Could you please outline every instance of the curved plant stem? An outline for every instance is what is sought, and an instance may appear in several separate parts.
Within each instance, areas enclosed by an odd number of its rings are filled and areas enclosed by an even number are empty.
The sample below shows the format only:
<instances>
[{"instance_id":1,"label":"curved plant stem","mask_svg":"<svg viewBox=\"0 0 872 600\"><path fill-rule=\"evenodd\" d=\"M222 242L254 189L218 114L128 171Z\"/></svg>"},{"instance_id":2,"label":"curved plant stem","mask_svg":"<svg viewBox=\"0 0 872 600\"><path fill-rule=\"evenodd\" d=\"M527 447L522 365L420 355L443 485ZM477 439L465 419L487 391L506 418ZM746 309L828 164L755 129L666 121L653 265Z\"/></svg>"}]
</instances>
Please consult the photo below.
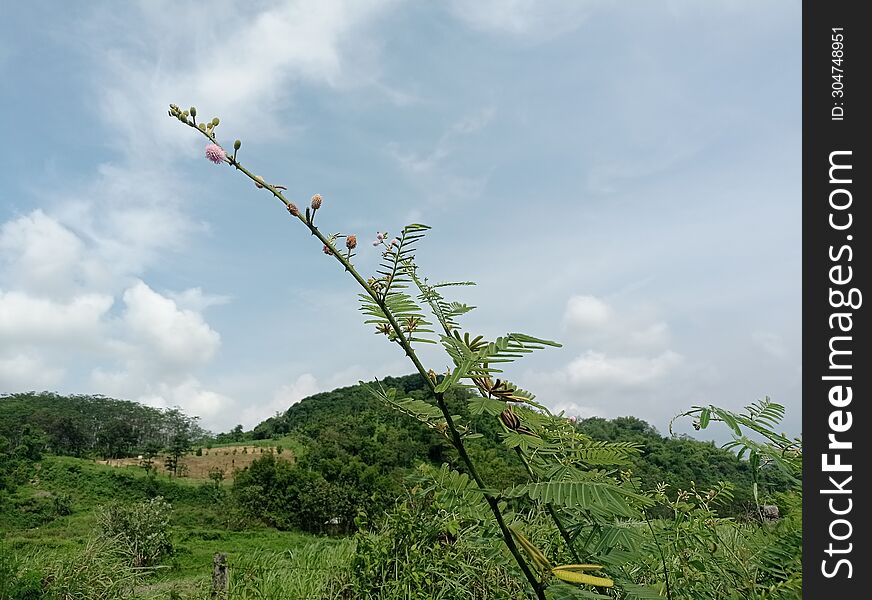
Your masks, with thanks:
<instances>
[{"instance_id":1,"label":"curved plant stem","mask_svg":"<svg viewBox=\"0 0 872 600\"><path fill-rule=\"evenodd\" d=\"M497 522L507 547L534 591L538 600L545 600L544 590L546 586L536 578L517 546L499 507L497 498L490 494L469 456L445 402L443 393L436 391L436 385L428 375L411 345L404 335L394 316L389 310L381 296L377 294L356 270L345 256L314 225L311 219L307 221L303 214L273 185L265 183L244 167L232 155L225 158L229 164L249 177L252 181L268 190L290 210L294 207L292 215L299 219L324 246L332 251L332 255L380 307L397 336L397 341L436 397L438 406L445 417L451 443L458 452L470 475L476 483L487 502ZM189 123L187 124L207 137L213 143L217 142L210 136Z\"/></svg>"}]
</instances>

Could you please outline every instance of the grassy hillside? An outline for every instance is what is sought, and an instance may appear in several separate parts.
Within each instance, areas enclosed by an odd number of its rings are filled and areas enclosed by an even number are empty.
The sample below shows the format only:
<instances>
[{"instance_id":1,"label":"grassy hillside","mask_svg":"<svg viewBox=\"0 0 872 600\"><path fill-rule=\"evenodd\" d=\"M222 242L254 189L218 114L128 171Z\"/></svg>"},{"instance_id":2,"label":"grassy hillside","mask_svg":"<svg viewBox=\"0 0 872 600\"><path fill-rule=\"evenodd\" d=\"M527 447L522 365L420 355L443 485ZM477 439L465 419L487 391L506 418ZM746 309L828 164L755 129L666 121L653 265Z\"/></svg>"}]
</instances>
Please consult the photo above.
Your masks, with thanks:
<instances>
[{"instance_id":1,"label":"grassy hillside","mask_svg":"<svg viewBox=\"0 0 872 600\"><path fill-rule=\"evenodd\" d=\"M172 503L170 531L174 551L169 559L137 582L135 597L144 599L185 598L206 598L214 553L225 552L239 580L256 575L264 563L294 566L298 577L302 566L330 565L330 560L347 560L349 542L268 528L248 518L232 505L227 486L217 487L212 482L185 478L172 479L164 475L149 476L139 467L113 467L90 460L71 457L47 456L34 465L29 478L12 493L0 497L0 565L13 554L35 571L59 562L75 564L84 557L97 563L105 560L111 571L111 553L104 548L92 556L100 528L98 514L103 507L116 504L129 505L159 496ZM315 589L321 579L306 577L297 582L299 589ZM324 583L330 578L324 571Z\"/></svg>"}]
</instances>

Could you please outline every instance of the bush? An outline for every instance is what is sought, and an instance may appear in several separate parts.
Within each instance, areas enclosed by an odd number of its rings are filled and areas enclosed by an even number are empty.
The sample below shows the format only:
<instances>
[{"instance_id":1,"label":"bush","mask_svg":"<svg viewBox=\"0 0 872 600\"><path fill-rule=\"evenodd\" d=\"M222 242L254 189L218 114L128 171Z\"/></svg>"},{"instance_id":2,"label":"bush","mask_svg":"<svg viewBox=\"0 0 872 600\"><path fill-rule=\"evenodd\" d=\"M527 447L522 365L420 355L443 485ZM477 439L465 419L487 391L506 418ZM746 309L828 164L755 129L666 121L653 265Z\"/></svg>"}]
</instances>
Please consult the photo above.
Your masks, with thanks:
<instances>
[{"instance_id":1,"label":"bush","mask_svg":"<svg viewBox=\"0 0 872 600\"><path fill-rule=\"evenodd\" d=\"M272 455L265 455L255 461L246 469L238 473L233 483L233 494L240 507L248 514L280 529L290 529L297 528L313 532L323 532L327 523L335 520L344 521L343 517L349 510L347 501L336 487L328 483L321 474L299 468L284 460L278 460Z\"/></svg>"},{"instance_id":2,"label":"bush","mask_svg":"<svg viewBox=\"0 0 872 600\"><path fill-rule=\"evenodd\" d=\"M172 554L173 548L169 533L169 523L172 507L161 496L150 500L129 505L112 505L104 508L98 516L103 535L108 538L116 539L123 550L131 565L135 567L146 567L158 564L160 560Z\"/></svg>"},{"instance_id":3,"label":"bush","mask_svg":"<svg viewBox=\"0 0 872 600\"><path fill-rule=\"evenodd\" d=\"M474 598L484 600L510 600L523 597L524 583L500 546L500 540L491 535L486 539L478 536L473 528L458 527L457 515L440 508L432 500L419 498L406 501L388 514L382 527L375 533L360 532L356 537L356 550L350 571L352 598L427 600L434 599Z\"/></svg>"}]
</instances>

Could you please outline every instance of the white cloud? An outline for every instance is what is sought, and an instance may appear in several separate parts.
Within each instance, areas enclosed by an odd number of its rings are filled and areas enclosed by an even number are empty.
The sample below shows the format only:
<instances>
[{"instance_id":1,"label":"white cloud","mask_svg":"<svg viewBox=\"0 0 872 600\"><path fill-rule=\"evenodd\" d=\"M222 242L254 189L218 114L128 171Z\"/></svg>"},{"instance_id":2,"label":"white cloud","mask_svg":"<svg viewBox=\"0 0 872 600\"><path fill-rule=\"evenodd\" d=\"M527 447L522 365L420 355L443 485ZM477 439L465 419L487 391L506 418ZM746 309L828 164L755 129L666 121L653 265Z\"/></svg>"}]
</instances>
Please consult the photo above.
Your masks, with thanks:
<instances>
[{"instance_id":1,"label":"white cloud","mask_svg":"<svg viewBox=\"0 0 872 600\"><path fill-rule=\"evenodd\" d=\"M200 381L193 377L187 377L183 381L173 384L164 382L150 387L145 393L134 399L141 403L159 408L181 407L188 415L203 417L204 422L213 423L229 424L233 421L234 413L234 400L217 392L205 389Z\"/></svg>"},{"instance_id":2,"label":"white cloud","mask_svg":"<svg viewBox=\"0 0 872 600\"><path fill-rule=\"evenodd\" d=\"M133 343L139 342L140 350L157 359L163 364L175 369L188 369L207 363L214 355L220 345L220 335L207 324L199 313L185 309L180 309L173 300L155 292L141 281L124 292L123 297L126 308L122 317L125 327L129 329Z\"/></svg>"},{"instance_id":3,"label":"white cloud","mask_svg":"<svg viewBox=\"0 0 872 600\"><path fill-rule=\"evenodd\" d=\"M51 389L64 377L64 369L46 364L39 358L25 354L14 354L8 357L0 356L0 391L39 391Z\"/></svg>"},{"instance_id":4,"label":"white cloud","mask_svg":"<svg viewBox=\"0 0 872 600\"><path fill-rule=\"evenodd\" d=\"M556 411L565 410L567 414L581 417L598 416L613 417L632 413L644 418L661 417L652 403L667 394L670 389L686 384L690 372L701 378L709 372L700 365L689 365L684 355L669 347L671 340L668 324L657 316L656 311L646 305L610 302L594 295L574 295L567 300L562 322L567 333L566 347L573 357L561 366L528 372L527 376L539 394L539 399Z\"/></svg>"},{"instance_id":5,"label":"white cloud","mask_svg":"<svg viewBox=\"0 0 872 600\"><path fill-rule=\"evenodd\" d=\"M7 272L4 278L14 280L21 289L40 292L44 291L53 292L60 288L68 288L71 282L68 281L74 274L81 261L82 243L77 236L54 220L45 215L42 210L37 210L30 214L4 223L0 229L0 262Z\"/></svg>"},{"instance_id":6,"label":"white cloud","mask_svg":"<svg viewBox=\"0 0 872 600\"><path fill-rule=\"evenodd\" d=\"M186 289L180 292L168 292L167 295L181 308L197 312L201 312L210 307L228 304L231 300L230 296L205 293L200 287Z\"/></svg>"},{"instance_id":7,"label":"white cloud","mask_svg":"<svg viewBox=\"0 0 872 600\"><path fill-rule=\"evenodd\" d=\"M600 328L608 324L613 317L613 309L603 301L593 296L587 295L578 295L570 297L565 311L564 320L565 325L572 330L581 331Z\"/></svg>"},{"instance_id":8,"label":"white cloud","mask_svg":"<svg viewBox=\"0 0 872 600\"><path fill-rule=\"evenodd\" d=\"M84 343L100 337L103 327L103 320L113 304L112 296L96 294L85 294L75 297L67 302L59 302L16 291L4 292L0 289L0 340L0 347L13 344L51 344L61 341Z\"/></svg>"},{"instance_id":9,"label":"white cloud","mask_svg":"<svg viewBox=\"0 0 872 600\"><path fill-rule=\"evenodd\" d=\"M637 352L655 350L665 348L669 343L671 338L668 324L662 320L658 319L650 307L640 305L617 307L613 304L593 295L573 295L567 302L563 318L563 327L569 335L569 343L574 341L595 348Z\"/></svg>"},{"instance_id":10,"label":"white cloud","mask_svg":"<svg viewBox=\"0 0 872 600\"><path fill-rule=\"evenodd\" d=\"M304 398L322 391L323 387L319 385L315 376L310 373L302 373L291 383L281 385L273 391L272 396L266 403L259 399L246 406L240 406L235 423L242 423L250 427L279 412L283 413L291 406Z\"/></svg>"},{"instance_id":11,"label":"white cloud","mask_svg":"<svg viewBox=\"0 0 872 600\"><path fill-rule=\"evenodd\" d=\"M189 147L190 136L179 136L178 124L166 116L168 102L197 106L202 110L201 119L219 115L225 123L245 123L249 139L276 139L300 124L288 124L286 109L299 81L338 88L357 85L383 86L370 73L375 70L371 63L378 55L364 28L394 4L393 0L282 2L258 11L256 7L229 3L219 7L210 6L209 15L193 4L185 7L155 3L142 4L134 37L120 41L109 34L114 51L105 55L106 34L96 29L111 26L113 14L103 13L94 28L98 39L90 41L95 53L101 53L110 83L99 95L101 113L122 135L125 152L145 157L153 155L155 147ZM142 60L142 46L153 49L148 63ZM190 27L192 21L204 26ZM128 35L132 28L122 27Z\"/></svg>"},{"instance_id":12,"label":"white cloud","mask_svg":"<svg viewBox=\"0 0 872 600\"><path fill-rule=\"evenodd\" d=\"M602 390L610 389L618 391L628 389L643 389L661 381L683 363L683 357L675 352L666 351L652 357L626 356L609 356L604 353L593 351L588 351L569 363L564 370L568 384L572 389L582 391L591 389Z\"/></svg>"},{"instance_id":13,"label":"white cloud","mask_svg":"<svg viewBox=\"0 0 872 600\"><path fill-rule=\"evenodd\" d=\"M543 40L554 38L574 30L581 26L595 10L598 0L554 0L547 2L539 2L535 0L479 0L475 2L460 0L453 0L450 5L450 10L453 15L469 26L478 30Z\"/></svg>"}]
</instances>

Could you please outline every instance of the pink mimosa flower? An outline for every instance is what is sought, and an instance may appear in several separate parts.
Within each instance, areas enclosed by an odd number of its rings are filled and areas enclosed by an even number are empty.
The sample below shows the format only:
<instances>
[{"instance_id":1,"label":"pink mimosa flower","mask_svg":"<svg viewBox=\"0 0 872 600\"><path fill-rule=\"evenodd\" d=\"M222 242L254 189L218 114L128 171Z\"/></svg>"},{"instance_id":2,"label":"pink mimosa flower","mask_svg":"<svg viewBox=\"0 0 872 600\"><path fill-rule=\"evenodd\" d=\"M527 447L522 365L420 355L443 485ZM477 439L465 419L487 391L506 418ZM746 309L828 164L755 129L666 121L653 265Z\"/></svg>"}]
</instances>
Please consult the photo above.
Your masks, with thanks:
<instances>
[{"instance_id":1,"label":"pink mimosa flower","mask_svg":"<svg viewBox=\"0 0 872 600\"><path fill-rule=\"evenodd\" d=\"M213 143L206 146L205 151L205 155L207 159L216 164L220 164L224 161L226 157L226 153L221 147Z\"/></svg>"}]
</instances>

